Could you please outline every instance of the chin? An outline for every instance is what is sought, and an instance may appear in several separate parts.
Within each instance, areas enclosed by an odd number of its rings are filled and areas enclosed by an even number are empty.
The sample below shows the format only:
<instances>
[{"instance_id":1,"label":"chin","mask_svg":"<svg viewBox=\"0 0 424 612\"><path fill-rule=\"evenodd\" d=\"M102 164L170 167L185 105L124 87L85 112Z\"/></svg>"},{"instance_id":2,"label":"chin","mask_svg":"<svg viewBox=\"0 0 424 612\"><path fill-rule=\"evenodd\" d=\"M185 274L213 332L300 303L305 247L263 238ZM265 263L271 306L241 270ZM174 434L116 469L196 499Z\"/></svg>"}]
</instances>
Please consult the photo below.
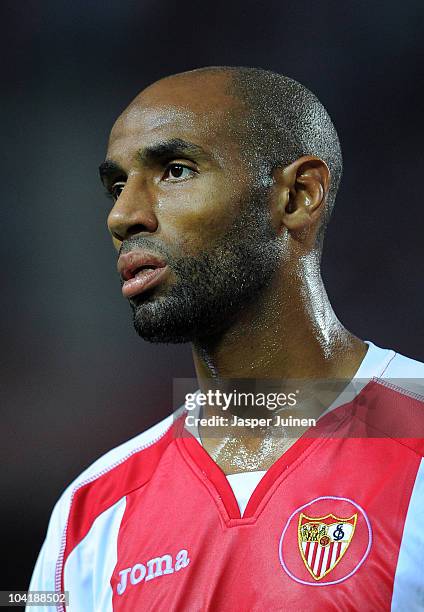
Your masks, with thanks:
<instances>
[{"instance_id":1,"label":"chin","mask_svg":"<svg viewBox=\"0 0 424 612\"><path fill-rule=\"evenodd\" d=\"M194 300L183 299L173 296L161 296L157 299L150 295L150 299L131 304L133 315L133 325L136 332L144 340L154 343L179 344L200 341L207 341L220 336L231 324L233 317L227 305L219 307L215 304L209 304L205 301L199 303Z\"/></svg>"},{"instance_id":2,"label":"chin","mask_svg":"<svg viewBox=\"0 0 424 612\"><path fill-rule=\"evenodd\" d=\"M181 321L171 322L167 316L165 321L157 316L147 316L152 313L146 313L142 307L134 311L133 322L133 326L137 334L143 339L152 343L179 344L191 342L195 335L192 328L185 328L181 325Z\"/></svg>"},{"instance_id":3,"label":"chin","mask_svg":"<svg viewBox=\"0 0 424 612\"><path fill-rule=\"evenodd\" d=\"M177 344L192 343L198 342L202 343L202 341L207 343L219 338L222 333L229 327L230 323L228 320L224 322L205 322L200 326L196 326L192 325L187 327L181 326L181 321L176 322L175 325L165 325L155 324L151 321L147 322L145 318L134 316L133 325L136 332L142 339L152 343Z\"/></svg>"},{"instance_id":4,"label":"chin","mask_svg":"<svg viewBox=\"0 0 424 612\"><path fill-rule=\"evenodd\" d=\"M152 343L175 344L181 344L191 342L193 339L191 335L186 335L175 333L177 330L166 330L154 328L152 329L145 325L140 325L134 321L134 328L137 334L144 340Z\"/></svg>"}]
</instances>

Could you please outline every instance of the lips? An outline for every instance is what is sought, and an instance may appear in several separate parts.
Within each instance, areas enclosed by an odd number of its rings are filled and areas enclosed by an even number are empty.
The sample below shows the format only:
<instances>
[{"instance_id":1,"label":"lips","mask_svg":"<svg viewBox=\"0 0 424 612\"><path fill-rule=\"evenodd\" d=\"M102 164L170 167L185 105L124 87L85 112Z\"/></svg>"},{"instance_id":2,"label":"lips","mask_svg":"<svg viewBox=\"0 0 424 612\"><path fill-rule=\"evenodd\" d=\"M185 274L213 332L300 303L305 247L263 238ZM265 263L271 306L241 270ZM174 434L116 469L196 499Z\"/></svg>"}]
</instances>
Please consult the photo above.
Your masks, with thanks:
<instances>
[{"instance_id":1,"label":"lips","mask_svg":"<svg viewBox=\"0 0 424 612\"><path fill-rule=\"evenodd\" d=\"M129 298L139 294L160 284L167 274L169 269L165 261L161 258L155 255L142 251L132 251L119 257L117 267L123 281L122 290L123 297Z\"/></svg>"}]
</instances>

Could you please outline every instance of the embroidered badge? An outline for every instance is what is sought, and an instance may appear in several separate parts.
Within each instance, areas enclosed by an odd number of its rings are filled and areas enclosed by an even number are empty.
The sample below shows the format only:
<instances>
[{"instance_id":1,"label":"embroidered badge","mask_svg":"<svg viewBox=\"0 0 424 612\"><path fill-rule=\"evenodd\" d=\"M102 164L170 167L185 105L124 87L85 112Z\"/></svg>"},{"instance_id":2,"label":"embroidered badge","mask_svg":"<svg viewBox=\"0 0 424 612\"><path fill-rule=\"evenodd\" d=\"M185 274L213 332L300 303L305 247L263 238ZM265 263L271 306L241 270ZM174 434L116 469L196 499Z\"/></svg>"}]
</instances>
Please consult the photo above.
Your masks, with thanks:
<instances>
[{"instance_id":1,"label":"embroidered badge","mask_svg":"<svg viewBox=\"0 0 424 612\"><path fill-rule=\"evenodd\" d=\"M327 495L315 498L294 509L286 520L280 538L278 550L279 559L283 570L293 580L304 585L319 587L338 584L352 577L359 570L366 560L370 552L372 544L372 531L370 521L364 508L350 498Z\"/></svg>"},{"instance_id":2,"label":"embroidered badge","mask_svg":"<svg viewBox=\"0 0 424 612\"><path fill-rule=\"evenodd\" d=\"M310 517L302 513L299 517L298 528L298 541L300 553L303 561L311 576L316 580L320 580L332 571L346 552L354 535L357 519L357 513L348 518L341 518L331 514L321 517Z\"/></svg>"}]
</instances>

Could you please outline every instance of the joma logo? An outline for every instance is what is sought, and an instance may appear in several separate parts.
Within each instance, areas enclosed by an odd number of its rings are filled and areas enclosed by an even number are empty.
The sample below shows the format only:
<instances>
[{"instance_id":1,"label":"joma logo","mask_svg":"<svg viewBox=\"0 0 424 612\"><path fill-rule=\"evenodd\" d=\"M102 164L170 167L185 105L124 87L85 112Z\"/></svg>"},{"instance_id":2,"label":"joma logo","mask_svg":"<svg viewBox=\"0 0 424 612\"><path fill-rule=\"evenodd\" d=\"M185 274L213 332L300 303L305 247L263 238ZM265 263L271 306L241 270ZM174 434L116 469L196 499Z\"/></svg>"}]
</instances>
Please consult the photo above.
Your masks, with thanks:
<instances>
[{"instance_id":1,"label":"joma logo","mask_svg":"<svg viewBox=\"0 0 424 612\"><path fill-rule=\"evenodd\" d=\"M133 566L119 571L120 581L117 586L117 591L118 595L122 595L125 591L129 581L133 586L144 581L146 582L160 576L176 572L188 566L190 561L187 550L183 549L176 553L175 564L171 555L167 554L150 560L145 563L137 563Z\"/></svg>"}]
</instances>

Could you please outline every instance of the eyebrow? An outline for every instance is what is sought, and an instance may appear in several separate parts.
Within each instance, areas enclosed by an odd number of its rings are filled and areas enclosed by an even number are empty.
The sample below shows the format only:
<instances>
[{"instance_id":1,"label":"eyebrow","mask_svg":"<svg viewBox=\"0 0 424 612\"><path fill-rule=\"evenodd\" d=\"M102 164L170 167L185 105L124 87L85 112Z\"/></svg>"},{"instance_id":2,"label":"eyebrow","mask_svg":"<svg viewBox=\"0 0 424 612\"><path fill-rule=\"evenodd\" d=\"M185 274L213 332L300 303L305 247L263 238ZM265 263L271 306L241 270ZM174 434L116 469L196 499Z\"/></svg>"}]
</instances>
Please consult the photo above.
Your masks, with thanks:
<instances>
[{"instance_id":1,"label":"eyebrow","mask_svg":"<svg viewBox=\"0 0 424 612\"><path fill-rule=\"evenodd\" d=\"M205 159L210 159L210 155L201 146L185 140L175 138L164 141L161 141L153 145L147 146L138 151L138 157L141 162L146 165L151 165L156 163L165 162L177 157L190 157L198 160ZM115 179L117 175L126 177L126 172L114 161L110 159L106 159L99 167L99 171L100 177L103 182L109 179L114 175Z\"/></svg>"},{"instance_id":2,"label":"eyebrow","mask_svg":"<svg viewBox=\"0 0 424 612\"><path fill-rule=\"evenodd\" d=\"M180 157L189 156L199 158L205 158L210 156L207 153L202 147L191 142L176 138L174 138L151 145L139 150L138 154L141 161L145 163L159 162L176 157Z\"/></svg>"},{"instance_id":3,"label":"eyebrow","mask_svg":"<svg viewBox=\"0 0 424 612\"><path fill-rule=\"evenodd\" d=\"M103 183L109 179L113 176L115 177L118 175L123 177L127 177L125 172L115 161L108 159L100 164L99 168L99 172L100 178Z\"/></svg>"}]
</instances>

